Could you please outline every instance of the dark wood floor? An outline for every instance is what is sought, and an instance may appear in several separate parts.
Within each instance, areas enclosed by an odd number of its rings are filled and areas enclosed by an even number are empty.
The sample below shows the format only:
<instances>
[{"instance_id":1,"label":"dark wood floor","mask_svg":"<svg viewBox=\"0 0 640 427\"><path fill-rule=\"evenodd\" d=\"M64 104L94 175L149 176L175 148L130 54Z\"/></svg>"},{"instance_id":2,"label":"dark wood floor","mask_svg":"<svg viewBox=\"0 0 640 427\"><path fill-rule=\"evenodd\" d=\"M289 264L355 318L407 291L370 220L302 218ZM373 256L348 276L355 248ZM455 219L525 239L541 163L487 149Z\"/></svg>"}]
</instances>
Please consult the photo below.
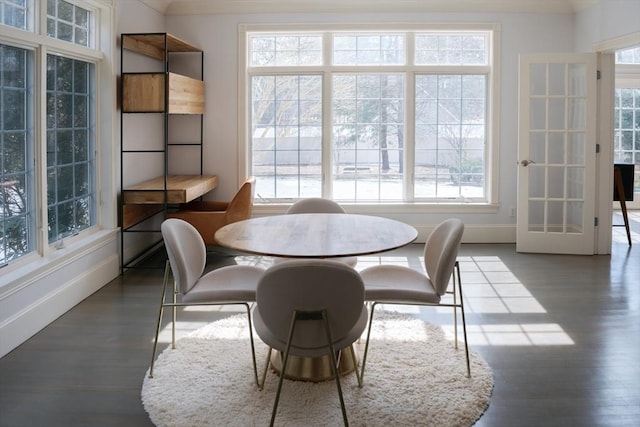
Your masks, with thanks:
<instances>
[{"instance_id":1,"label":"dark wood floor","mask_svg":"<svg viewBox=\"0 0 640 427\"><path fill-rule=\"evenodd\" d=\"M490 407L476 425L483 426L640 426L640 214L632 217L635 245L629 249L623 229L614 230L613 256L566 256L517 254L514 245L463 245L460 254L467 305L471 347L485 358L494 371L495 385ZM151 426L140 401L141 384L149 364L162 270L137 270L129 271L74 308L37 335L0 360L0 426ZM230 313L229 308L210 311L191 311L183 313L178 328L181 335ZM422 245L412 245L384 256L383 261L414 265L419 263ZM407 310L428 320L451 328L451 315L433 309ZM211 255L211 267L232 262L234 258ZM269 259L238 257L238 263L269 264ZM362 257L358 268L380 261L378 257ZM166 343L169 337L164 332L161 338Z\"/></svg>"}]
</instances>

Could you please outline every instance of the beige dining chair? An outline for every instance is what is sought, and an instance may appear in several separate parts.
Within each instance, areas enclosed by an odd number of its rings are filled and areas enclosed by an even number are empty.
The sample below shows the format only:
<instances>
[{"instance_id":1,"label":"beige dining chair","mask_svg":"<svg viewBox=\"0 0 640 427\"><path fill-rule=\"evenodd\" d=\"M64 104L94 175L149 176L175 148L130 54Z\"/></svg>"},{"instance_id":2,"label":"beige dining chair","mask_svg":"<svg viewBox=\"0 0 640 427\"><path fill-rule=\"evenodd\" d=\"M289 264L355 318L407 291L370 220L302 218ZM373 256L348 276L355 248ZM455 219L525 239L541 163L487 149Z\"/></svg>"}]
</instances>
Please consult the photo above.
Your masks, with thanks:
<instances>
[{"instance_id":1,"label":"beige dining chair","mask_svg":"<svg viewBox=\"0 0 640 427\"><path fill-rule=\"evenodd\" d=\"M453 307L455 345L458 349L457 326L457 308L460 308L462 321L467 369L467 377L471 375L462 288L459 265L457 259L457 255L464 230L464 224L458 219L447 219L436 226L426 241L424 248L424 264L427 274L409 267L394 265L378 265L367 268L360 272L365 284L365 300L371 303L369 325L361 369L361 377L364 377L364 371L369 347L374 311L377 304L424 305ZM451 303L442 302L441 297L450 292L453 297ZM451 276L454 280L451 291L447 290Z\"/></svg>"},{"instance_id":2,"label":"beige dining chair","mask_svg":"<svg viewBox=\"0 0 640 427\"><path fill-rule=\"evenodd\" d=\"M249 326L249 333L255 381L259 385L252 328L251 305L256 299L256 289L258 281L264 272L262 268L244 265L232 265L218 268L203 275L206 262L206 248L203 240L196 228L184 220L170 218L161 223L161 230L168 257L165 268L162 292L149 375L152 379L157 350L159 332L165 307L172 309L172 348L176 348L175 333L175 324L177 320L177 308L187 306L222 305L243 305L246 309ZM173 276L173 288L170 287L169 275Z\"/></svg>"},{"instance_id":3,"label":"beige dining chair","mask_svg":"<svg viewBox=\"0 0 640 427\"><path fill-rule=\"evenodd\" d=\"M267 270L258 283L254 319L256 333L269 347L265 369L259 388L263 388L271 361L272 349L281 352L282 358L279 381L270 424L274 424L287 365L290 356L314 357L327 356L332 360L331 367L336 384L345 425L349 425L337 366L342 349L351 348L352 359L359 387L361 383L353 344L361 335L366 327L367 317L367 310L364 304L364 286L360 275L353 269L339 262L319 259L310 260L291 260L274 265Z\"/></svg>"},{"instance_id":4,"label":"beige dining chair","mask_svg":"<svg viewBox=\"0 0 640 427\"><path fill-rule=\"evenodd\" d=\"M306 198L298 201L291 205L285 214L297 214L320 213L345 213L344 208L338 203L330 199L320 198ZM347 265L353 268L357 265L358 260L357 256L347 256L343 257L336 257L331 259ZM282 262L291 259L289 258L274 258L274 263Z\"/></svg>"}]
</instances>

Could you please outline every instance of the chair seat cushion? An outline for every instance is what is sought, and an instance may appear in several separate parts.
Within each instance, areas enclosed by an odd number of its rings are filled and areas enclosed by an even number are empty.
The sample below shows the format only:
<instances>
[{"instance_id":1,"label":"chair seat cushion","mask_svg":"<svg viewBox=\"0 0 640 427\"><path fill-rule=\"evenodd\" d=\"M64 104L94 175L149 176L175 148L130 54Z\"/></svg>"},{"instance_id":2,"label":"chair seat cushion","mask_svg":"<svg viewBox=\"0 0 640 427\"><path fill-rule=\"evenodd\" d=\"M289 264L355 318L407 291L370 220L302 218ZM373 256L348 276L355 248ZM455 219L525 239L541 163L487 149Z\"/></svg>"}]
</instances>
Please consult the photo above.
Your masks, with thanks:
<instances>
[{"instance_id":1,"label":"chair seat cushion","mask_svg":"<svg viewBox=\"0 0 640 427\"><path fill-rule=\"evenodd\" d=\"M287 343L282 341L272 333L270 329L265 324L260 314L258 305L254 311L254 326L257 334L268 346L284 353ZM367 323L367 308L363 305L361 314L355 326L342 338L332 337L334 341L334 347L337 351L348 347L362 335ZM325 346L309 348L292 345L290 349L290 354L297 356L308 357L315 357L324 355L329 353L329 347ZM306 320L299 320L296 325L296 329L305 326L301 324ZM325 342L324 338L325 330L319 328L315 331L322 331L322 337L321 342Z\"/></svg>"},{"instance_id":2,"label":"chair seat cushion","mask_svg":"<svg viewBox=\"0 0 640 427\"><path fill-rule=\"evenodd\" d=\"M186 295L183 295L182 301L186 303L203 302L254 302L256 298L256 289L257 283L264 272L264 269L256 266L236 265L232 265L216 269L204 275L200 279Z\"/></svg>"},{"instance_id":3,"label":"chair seat cushion","mask_svg":"<svg viewBox=\"0 0 640 427\"><path fill-rule=\"evenodd\" d=\"M392 265L379 265L367 268L360 272L365 285L365 300L370 301L414 304L418 303L433 304L440 302L440 297L436 292L429 278L423 273L408 267Z\"/></svg>"}]
</instances>

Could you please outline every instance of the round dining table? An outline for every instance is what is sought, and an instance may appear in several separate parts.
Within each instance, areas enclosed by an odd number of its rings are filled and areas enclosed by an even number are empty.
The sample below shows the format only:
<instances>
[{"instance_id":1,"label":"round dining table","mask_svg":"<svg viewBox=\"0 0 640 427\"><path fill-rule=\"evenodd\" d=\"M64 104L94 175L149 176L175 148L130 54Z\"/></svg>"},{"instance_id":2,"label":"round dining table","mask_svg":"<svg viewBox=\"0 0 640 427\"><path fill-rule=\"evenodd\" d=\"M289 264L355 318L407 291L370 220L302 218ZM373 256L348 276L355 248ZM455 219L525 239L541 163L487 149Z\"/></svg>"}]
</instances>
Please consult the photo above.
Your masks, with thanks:
<instances>
[{"instance_id":1,"label":"round dining table","mask_svg":"<svg viewBox=\"0 0 640 427\"><path fill-rule=\"evenodd\" d=\"M326 258L364 255L383 252L404 246L414 241L418 234L415 228L403 222L387 218L367 215L331 213L311 213L307 214L288 214L253 218L229 224L215 232L215 240L222 246L247 253L290 258Z\"/></svg>"},{"instance_id":2,"label":"round dining table","mask_svg":"<svg viewBox=\"0 0 640 427\"><path fill-rule=\"evenodd\" d=\"M416 229L410 225L396 220L368 215L333 213L311 213L307 214L288 214L253 218L229 224L219 229L215 234L215 240L222 246L235 250L252 254L290 258L328 258L347 257L384 252L404 246L414 241L418 234ZM310 357L290 356L284 376L290 379L317 382L333 379L330 357ZM355 370L352 357L347 353L340 358L339 371L342 376ZM276 351L271 358L272 366L276 372L280 372L281 357ZM351 347L343 351L354 351Z\"/></svg>"}]
</instances>

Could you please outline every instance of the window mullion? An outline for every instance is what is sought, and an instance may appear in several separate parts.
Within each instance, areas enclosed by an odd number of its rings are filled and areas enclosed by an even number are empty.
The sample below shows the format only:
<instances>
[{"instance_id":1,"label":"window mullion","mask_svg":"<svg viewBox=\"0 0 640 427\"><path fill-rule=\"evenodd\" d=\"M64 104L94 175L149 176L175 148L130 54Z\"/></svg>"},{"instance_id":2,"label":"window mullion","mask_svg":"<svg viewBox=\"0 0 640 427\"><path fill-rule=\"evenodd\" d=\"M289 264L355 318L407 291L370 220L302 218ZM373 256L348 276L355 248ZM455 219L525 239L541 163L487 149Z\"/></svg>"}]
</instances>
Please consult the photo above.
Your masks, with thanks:
<instances>
[{"instance_id":1,"label":"window mullion","mask_svg":"<svg viewBox=\"0 0 640 427\"><path fill-rule=\"evenodd\" d=\"M331 33L323 33L323 61L322 84L322 135L323 133L322 142L322 197L329 198L333 198L333 179L332 175L333 169L333 91L333 75L331 71L331 67L332 59L331 54L333 46Z\"/></svg>"},{"instance_id":2,"label":"window mullion","mask_svg":"<svg viewBox=\"0 0 640 427\"><path fill-rule=\"evenodd\" d=\"M37 52L34 77L35 77L35 82L34 135L34 144L36 195L36 219L37 249L40 254L45 256L51 252L51 248L48 243L48 231L47 226L48 222L47 199L47 100L47 62L46 60L48 52L46 47L41 47Z\"/></svg>"}]
</instances>

